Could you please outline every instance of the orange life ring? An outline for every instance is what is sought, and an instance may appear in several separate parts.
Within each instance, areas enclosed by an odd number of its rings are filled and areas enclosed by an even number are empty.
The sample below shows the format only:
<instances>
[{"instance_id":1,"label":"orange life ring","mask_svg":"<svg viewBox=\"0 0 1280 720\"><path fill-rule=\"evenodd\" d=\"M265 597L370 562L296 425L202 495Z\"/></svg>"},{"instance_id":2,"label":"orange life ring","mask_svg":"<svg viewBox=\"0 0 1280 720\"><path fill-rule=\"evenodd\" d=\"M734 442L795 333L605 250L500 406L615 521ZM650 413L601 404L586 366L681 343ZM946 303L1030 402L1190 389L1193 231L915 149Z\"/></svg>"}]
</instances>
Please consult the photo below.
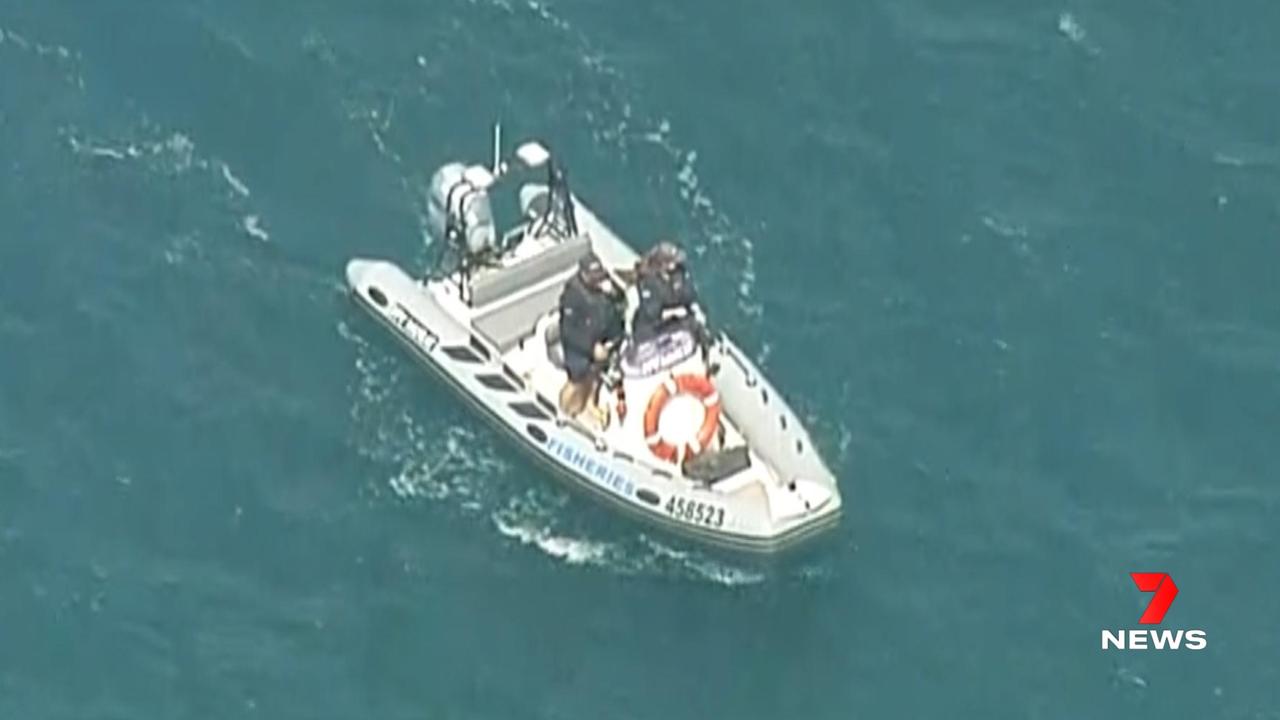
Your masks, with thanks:
<instances>
[{"instance_id":1,"label":"orange life ring","mask_svg":"<svg viewBox=\"0 0 1280 720\"><path fill-rule=\"evenodd\" d=\"M718 392L708 378L702 375L687 374L667 378L652 395L647 406L644 418L644 429L646 441L652 453L657 457L666 461L673 462L679 459L682 464L685 460L702 452L711 442L718 430L721 408ZM677 447L663 440L658 431L658 421L664 407L671 398L680 394L689 394L699 398L702 402L706 411L696 439Z\"/></svg>"}]
</instances>

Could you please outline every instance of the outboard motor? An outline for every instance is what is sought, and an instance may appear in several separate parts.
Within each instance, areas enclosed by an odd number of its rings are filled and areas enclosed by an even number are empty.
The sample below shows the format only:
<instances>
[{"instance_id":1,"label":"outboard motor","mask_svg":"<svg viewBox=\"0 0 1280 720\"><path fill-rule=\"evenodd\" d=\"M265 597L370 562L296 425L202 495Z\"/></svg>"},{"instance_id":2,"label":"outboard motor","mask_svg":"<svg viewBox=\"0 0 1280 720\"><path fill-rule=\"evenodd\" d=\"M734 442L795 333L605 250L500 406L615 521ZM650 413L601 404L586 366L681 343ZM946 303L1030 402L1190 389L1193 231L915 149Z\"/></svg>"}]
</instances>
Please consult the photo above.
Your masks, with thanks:
<instances>
[{"instance_id":1,"label":"outboard motor","mask_svg":"<svg viewBox=\"0 0 1280 720\"><path fill-rule=\"evenodd\" d=\"M463 251L466 258L475 260L493 250L497 243L497 236L488 189L494 180L492 173L480 166L467 167L460 163L450 163L441 167L431 178L428 199L428 229L433 239L445 241L449 246Z\"/></svg>"}]
</instances>

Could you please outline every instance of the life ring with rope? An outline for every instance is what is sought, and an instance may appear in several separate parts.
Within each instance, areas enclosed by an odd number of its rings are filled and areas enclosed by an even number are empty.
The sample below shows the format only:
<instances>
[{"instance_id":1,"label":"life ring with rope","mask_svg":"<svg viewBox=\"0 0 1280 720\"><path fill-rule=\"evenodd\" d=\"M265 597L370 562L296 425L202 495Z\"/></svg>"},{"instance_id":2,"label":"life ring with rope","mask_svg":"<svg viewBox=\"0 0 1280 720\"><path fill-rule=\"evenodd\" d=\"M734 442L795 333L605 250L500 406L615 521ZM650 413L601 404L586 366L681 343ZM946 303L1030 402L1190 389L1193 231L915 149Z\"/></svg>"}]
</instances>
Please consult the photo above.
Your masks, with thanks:
<instances>
[{"instance_id":1,"label":"life ring with rope","mask_svg":"<svg viewBox=\"0 0 1280 720\"><path fill-rule=\"evenodd\" d=\"M644 430L646 442L654 455L664 461L682 463L699 454L709 446L718 431L721 411L721 404L718 392L707 376L692 374L684 374L677 376L669 376L653 393L646 408L644 419ZM659 431L659 422L664 410L672 399L683 394L697 398L704 408L703 420L695 438L677 445L667 441Z\"/></svg>"}]
</instances>

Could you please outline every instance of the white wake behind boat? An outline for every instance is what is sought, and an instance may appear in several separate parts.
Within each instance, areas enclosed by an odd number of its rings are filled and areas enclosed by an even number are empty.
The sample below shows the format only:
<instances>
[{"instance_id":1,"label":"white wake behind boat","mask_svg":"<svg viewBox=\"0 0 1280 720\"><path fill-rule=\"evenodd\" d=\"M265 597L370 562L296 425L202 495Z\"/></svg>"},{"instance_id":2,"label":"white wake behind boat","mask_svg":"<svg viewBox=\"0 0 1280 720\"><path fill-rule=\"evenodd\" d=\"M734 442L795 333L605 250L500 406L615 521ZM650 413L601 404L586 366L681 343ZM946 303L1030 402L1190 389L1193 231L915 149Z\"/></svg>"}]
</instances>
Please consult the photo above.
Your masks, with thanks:
<instances>
[{"instance_id":1,"label":"white wake behind boat","mask_svg":"<svg viewBox=\"0 0 1280 720\"><path fill-rule=\"evenodd\" d=\"M429 199L430 233L441 254L437 267L422 280L384 259L352 259L345 270L352 295L420 360L474 405L489 421L556 474L638 518L700 541L738 550L772 553L835 526L842 510L837 480L824 463L803 425L778 392L723 332L714 333L705 354L689 329L675 329L643 343L628 340L619 348L611 385L599 391L603 417L571 418L560 410L557 399L566 379L558 336L559 295L585 255L591 251L613 272L632 268L639 256L570 192L559 165L543 145L531 141L519 146L511 163L502 159L496 129L493 167L449 163L438 170L432 180ZM524 182L516 195L521 218L501 234L494 222L489 193L512 175L545 169L546 182ZM634 309L634 288L628 294Z\"/></svg>"}]
</instances>

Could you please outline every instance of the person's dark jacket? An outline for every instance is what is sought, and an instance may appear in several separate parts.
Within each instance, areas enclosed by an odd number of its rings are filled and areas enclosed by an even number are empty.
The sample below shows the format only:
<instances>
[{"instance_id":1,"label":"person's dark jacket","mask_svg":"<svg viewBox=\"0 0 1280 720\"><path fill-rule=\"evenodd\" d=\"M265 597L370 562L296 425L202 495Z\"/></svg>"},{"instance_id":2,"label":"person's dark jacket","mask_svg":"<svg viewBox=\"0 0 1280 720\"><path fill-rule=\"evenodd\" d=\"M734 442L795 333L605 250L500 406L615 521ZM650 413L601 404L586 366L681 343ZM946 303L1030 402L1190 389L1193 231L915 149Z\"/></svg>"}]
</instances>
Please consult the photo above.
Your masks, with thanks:
<instances>
[{"instance_id":1,"label":"person's dark jacket","mask_svg":"<svg viewBox=\"0 0 1280 720\"><path fill-rule=\"evenodd\" d=\"M643 340L656 334L672 321L663 317L669 310L678 309L685 311L685 318L675 322L686 322L692 319L694 306L697 302L697 293L691 279L683 268L666 271L645 268L641 270L635 280L640 300L633 320L633 331L637 338Z\"/></svg>"},{"instance_id":2,"label":"person's dark jacket","mask_svg":"<svg viewBox=\"0 0 1280 720\"><path fill-rule=\"evenodd\" d=\"M560 335L566 367L571 379L577 380L588 374L596 364L592 355L596 344L621 338L624 332L623 318L613 298L601 290L587 286L576 274L566 284L560 298Z\"/></svg>"}]
</instances>

